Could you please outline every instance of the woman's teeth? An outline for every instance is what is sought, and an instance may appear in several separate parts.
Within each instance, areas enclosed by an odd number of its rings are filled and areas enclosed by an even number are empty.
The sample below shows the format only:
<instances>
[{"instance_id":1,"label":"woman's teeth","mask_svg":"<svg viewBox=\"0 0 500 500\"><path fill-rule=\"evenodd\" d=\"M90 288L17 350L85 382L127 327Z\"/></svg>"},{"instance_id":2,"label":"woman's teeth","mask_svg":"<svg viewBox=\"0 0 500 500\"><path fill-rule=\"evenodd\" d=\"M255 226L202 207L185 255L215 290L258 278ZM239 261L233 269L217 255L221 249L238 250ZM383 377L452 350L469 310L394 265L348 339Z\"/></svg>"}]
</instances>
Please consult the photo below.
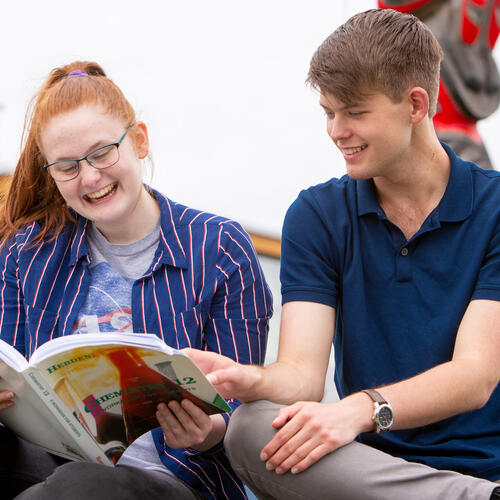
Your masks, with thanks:
<instances>
[{"instance_id":1,"label":"woman's teeth","mask_svg":"<svg viewBox=\"0 0 500 500\"><path fill-rule=\"evenodd\" d=\"M86 196L83 197L90 201L99 201L109 196L115 192L117 186L115 182L114 184L113 184L106 186L98 191L84 195Z\"/></svg>"}]
</instances>

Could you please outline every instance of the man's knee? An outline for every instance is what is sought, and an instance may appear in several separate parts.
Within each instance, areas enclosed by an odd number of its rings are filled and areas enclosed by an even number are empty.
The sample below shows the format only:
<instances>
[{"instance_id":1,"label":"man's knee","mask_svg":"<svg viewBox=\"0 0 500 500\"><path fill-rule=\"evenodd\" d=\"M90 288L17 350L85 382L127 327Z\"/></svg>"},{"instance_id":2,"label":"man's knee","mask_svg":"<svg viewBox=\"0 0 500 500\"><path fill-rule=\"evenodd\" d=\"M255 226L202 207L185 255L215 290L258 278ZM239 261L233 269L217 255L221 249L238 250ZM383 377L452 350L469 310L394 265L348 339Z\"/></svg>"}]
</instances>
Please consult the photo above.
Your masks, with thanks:
<instances>
[{"instance_id":1,"label":"man's knee","mask_svg":"<svg viewBox=\"0 0 500 500\"><path fill-rule=\"evenodd\" d=\"M246 403L240 406L231 417L224 442L225 448L228 456L231 462L239 463L241 459L258 459L261 450L272 438L277 431L272 427L272 422L281 406L267 401L258 401L250 403Z\"/></svg>"}]
</instances>

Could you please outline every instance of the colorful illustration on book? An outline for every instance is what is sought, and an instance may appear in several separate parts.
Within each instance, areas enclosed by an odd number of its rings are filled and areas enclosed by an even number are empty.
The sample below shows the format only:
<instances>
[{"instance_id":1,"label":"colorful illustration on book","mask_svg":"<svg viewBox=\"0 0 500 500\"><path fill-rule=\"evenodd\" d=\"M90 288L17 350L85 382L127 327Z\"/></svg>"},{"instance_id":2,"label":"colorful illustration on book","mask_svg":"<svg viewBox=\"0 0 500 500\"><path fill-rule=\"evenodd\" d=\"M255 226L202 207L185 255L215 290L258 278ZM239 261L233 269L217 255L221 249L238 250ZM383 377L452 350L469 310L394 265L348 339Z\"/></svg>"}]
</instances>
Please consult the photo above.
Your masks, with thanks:
<instances>
[{"instance_id":1,"label":"colorful illustration on book","mask_svg":"<svg viewBox=\"0 0 500 500\"><path fill-rule=\"evenodd\" d=\"M71 350L69 359L67 352L51 358L50 363L38 364L47 380L54 388L57 394L92 437L103 446L105 454L115 463L129 444L142 434L158 426L155 414L157 405L163 401L190 399L207 413L212 414L221 409L197 398L197 391L202 398L205 380L197 381L192 375L182 376L183 355L175 355L172 361L166 361L163 354L133 346L106 346L78 347ZM217 397L214 405L220 404Z\"/></svg>"}]
</instances>

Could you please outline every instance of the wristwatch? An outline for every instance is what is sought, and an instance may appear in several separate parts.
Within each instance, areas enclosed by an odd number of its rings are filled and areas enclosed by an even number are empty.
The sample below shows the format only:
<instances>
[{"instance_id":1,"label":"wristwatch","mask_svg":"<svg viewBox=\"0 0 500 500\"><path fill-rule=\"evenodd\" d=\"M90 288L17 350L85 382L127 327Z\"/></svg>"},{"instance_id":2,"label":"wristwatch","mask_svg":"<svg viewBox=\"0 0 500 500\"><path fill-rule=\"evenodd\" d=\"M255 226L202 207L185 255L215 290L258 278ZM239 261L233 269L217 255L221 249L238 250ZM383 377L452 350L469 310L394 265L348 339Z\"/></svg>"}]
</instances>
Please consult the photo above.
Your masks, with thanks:
<instances>
[{"instance_id":1,"label":"wristwatch","mask_svg":"<svg viewBox=\"0 0 500 500\"><path fill-rule=\"evenodd\" d=\"M375 425L375 431L377 434L389 431L394 423L394 416L392 408L390 405L382 396L378 391L371 389L367 389L362 391L369 395L374 402L374 408L373 421Z\"/></svg>"}]
</instances>

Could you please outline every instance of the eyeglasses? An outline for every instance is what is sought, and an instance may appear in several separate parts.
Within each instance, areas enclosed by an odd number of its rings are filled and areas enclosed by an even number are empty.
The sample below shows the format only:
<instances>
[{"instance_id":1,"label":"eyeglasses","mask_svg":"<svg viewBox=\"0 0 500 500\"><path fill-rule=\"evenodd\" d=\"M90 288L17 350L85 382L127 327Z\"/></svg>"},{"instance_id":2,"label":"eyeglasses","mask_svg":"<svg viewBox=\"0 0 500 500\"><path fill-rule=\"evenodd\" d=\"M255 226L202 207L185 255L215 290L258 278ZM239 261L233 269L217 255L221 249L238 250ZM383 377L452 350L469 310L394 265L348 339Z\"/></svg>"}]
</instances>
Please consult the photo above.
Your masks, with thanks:
<instances>
[{"instance_id":1,"label":"eyeglasses","mask_svg":"<svg viewBox=\"0 0 500 500\"><path fill-rule=\"evenodd\" d=\"M62 182L72 180L78 176L80 169L80 162L85 161L93 167L99 170L105 169L115 164L119 161L119 147L130 129L135 124L131 124L117 142L100 147L90 152L82 158L78 159L63 160L44 165L43 168L47 169L54 180Z\"/></svg>"}]
</instances>

